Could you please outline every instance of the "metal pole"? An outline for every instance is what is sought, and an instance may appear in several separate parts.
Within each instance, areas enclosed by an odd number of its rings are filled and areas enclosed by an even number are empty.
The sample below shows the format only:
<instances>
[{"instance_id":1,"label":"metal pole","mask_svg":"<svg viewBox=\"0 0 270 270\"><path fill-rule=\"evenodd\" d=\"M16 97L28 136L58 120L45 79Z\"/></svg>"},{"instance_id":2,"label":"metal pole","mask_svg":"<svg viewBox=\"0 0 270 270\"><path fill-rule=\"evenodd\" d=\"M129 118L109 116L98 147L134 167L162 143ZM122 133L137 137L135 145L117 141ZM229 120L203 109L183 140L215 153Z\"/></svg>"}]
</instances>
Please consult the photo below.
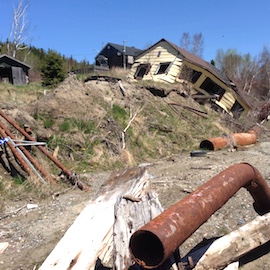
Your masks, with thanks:
<instances>
[{"instance_id":1,"label":"metal pole","mask_svg":"<svg viewBox=\"0 0 270 270\"><path fill-rule=\"evenodd\" d=\"M123 67L125 71L126 69L126 40L124 40L123 43Z\"/></svg>"}]
</instances>

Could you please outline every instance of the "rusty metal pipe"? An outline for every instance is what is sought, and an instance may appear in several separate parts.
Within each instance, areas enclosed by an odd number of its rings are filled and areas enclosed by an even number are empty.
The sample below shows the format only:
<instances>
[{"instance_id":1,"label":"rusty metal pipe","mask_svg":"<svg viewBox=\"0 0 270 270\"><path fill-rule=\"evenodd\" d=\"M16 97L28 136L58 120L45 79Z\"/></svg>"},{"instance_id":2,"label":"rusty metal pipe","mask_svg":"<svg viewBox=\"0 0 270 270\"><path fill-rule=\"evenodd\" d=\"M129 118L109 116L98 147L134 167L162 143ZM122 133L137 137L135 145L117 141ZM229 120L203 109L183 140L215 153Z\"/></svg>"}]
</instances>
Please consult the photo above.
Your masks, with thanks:
<instances>
[{"instance_id":1,"label":"rusty metal pipe","mask_svg":"<svg viewBox=\"0 0 270 270\"><path fill-rule=\"evenodd\" d=\"M211 150L215 151L221 149L231 146L243 146L247 145L254 144L257 142L257 138L258 138L261 132L261 128L259 126L255 126L251 129L244 133L235 133L227 135L228 136L214 138L206 140L203 140L200 144L200 148Z\"/></svg>"},{"instance_id":2,"label":"rusty metal pipe","mask_svg":"<svg viewBox=\"0 0 270 270\"><path fill-rule=\"evenodd\" d=\"M33 165L40 171L42 175L54 185L58 185L56 183L49 173L45 171L42 167L23 146L19 146L20 149ZM16 139L12 133L6 128L4 124L0 121L0 128L2 128L7 136L9 136L12 140L16 140Z\"/></svg>"},{"instance_id":3,"label":"rusty metal pipe","mask_svg":"<svg viewBox=\"0 0 270 270\"><path fill-rule=\"evenodd\" d=\"M143 267L149 269L158 267L169 258L172 253L205 222L207 221L212 214L220 208L242 187L246 188L254 199L254 208L260 215L270 211L270 189L266 182L256 168L246 163L241 163L232 166L222 172L213 178L189 195L166 210L161 214L134 233L131 237L129 244L132 256L137 263Z\"/></svg>"}]
</instances>

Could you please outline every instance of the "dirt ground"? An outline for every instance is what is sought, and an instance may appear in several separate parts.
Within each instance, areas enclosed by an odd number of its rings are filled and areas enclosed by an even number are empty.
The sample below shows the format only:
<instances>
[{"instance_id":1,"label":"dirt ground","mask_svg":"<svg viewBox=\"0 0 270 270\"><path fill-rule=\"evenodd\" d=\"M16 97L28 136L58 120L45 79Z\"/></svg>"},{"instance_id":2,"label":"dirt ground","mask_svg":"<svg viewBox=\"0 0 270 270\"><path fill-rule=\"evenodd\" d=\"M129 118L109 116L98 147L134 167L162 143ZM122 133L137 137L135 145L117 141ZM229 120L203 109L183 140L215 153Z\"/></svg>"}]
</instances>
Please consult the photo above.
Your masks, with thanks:
<instances>
[{"instance_id":1,"label":"dirt ground","mask_svg":"<svg viewBox=\"0 0 270 270\"><path fill-rule=\"evenodd\" d=\"M0 256L0 270L24 270L37 269L52 250L100 186L109 176L110 171L92 174L84 175L92 189L90 194L77 189L71 189L62 194L49 197L45 200L38 201L34 198L8 202L4 211L1 215L0 226L0 242L8 242L8 247ZM143 164L153 177L149 180L151 188L158 193L161 204L166 208L178 201L220 172L232 165L243 162L249 163L258 169L270 186L270 141L261 141L255 145L233 152L226 149L214 152L208 152L205 157L191 157L189 152L183 152L155 162ZM189 238L180 247L182 257L191 249L205 238L217 237L226 234L252 220L258 216L252 206L253 199L243 187L219 210ZM269 242L263 255L257 254L258 258L243 265L241 269L247 270L260 269L270 269ZM10 213L14 213L6 217L5 216Z\"/></svg>"},{"instance_id":2,"label":"dirt ground","mask_svg":"<svg viewBox=\"0 0 270 270\"><path fill-rule=\"evenodd\" d=\"M36 199L40 196L29 196L19 199L5 202L5 206L0 212L0 243L5 243L9 245L0 256L0 270L30 270L37 269L46 258L99 188L109 177L111 171L100 171L102 172L89 174L78 172L86 184L91 187L91 192L87 193L75 188L70 188L60 194L55 194L44 199ZM226 149L214 152L209 152L203 157L191 157L189 152L184 151L155 162L142 164L152 176L149 180L151 189L158 193L160 202L165 209L181 199L222 171L232 165L243 162L247 162L257 168L270 186L270 138L269 134L254 145L233 151ZM129 90L125 99L119 91L119 85L112 85L107 82L90 82L84 84L70 77L66 83L62 84L54 91L39 99L35 106L25 106L27 110L20 109L18 105L2 104L3 109L8 110L11 117L21 123L27 123L34 127L37 123L25 112L31 108L38 108L40 113L49 111L60 119L73 115L81 115L91 107L91 116L102 119L106 112L102 107L94 103L103 97L107 102L125 105L130 103L136 97L157 101L159 99L146 92L140 97L140 88L132 89L130 84L124 86ZM186 254L205 238L207 239L224 235L255 219L258 215L252 207L253 199L245 189L240 189L233 197L190 237L180 246L181 256ZM264 269L270 269L270 242L265 247L262 256L259 252L255 254L257 258L240 267L245 270ZM5 177L5 172L0 170L0 179ZM175 99L177 94L173 91L170 95ZM42 136L45 131L41 130ZM270 125L266 132L270 130Z\"/></svg>"}]
</instances>

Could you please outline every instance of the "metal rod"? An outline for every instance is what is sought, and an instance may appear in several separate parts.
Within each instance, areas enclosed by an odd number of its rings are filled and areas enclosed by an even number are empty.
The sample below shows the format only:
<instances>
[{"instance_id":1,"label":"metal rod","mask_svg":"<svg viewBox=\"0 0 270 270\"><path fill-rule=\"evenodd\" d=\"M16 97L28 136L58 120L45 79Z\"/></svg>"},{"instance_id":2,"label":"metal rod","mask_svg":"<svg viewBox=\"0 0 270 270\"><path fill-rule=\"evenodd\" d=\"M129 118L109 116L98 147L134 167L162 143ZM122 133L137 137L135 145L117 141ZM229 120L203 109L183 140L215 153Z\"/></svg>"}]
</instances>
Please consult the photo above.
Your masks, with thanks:
<instances>
[{"instance_id":1,"label":"metal rod","mask_svg":"<svg viewBox=\"0 0 270 270\"><path fill-rule=\"evenodd\" d=\"M23 168L27 173L28 175L32 176L34 175L32 171L28 165L22 157L18 152L16 148L13 143L9 140L6 141L6 142L14 155L18 160ZM1 135L3 139L4 138L6 137L6 134L4 130L0 128L0 135Z\"/></svg>"},{"instance_id":2,"label":"metal rod","mask_svg":"<svg viewBox=\"0 0 270 270\"><path fill-rule=\"evenodd\" d=\"M32 164L27 158L22 151L14 142L10 137L8 137L8 141L12 143L12 144L16 149L19 154L24 160L29 167L33 172L41 181L42 183L46 184L46 183L42 177Z\"/></svg>"},{"instance_id":3,"label":"metal rod","mask_svg":"<svg viewBox=\"0 0 270 270\"><path fill-rule=\"evenodd\" d=\"M41 173L45 178L45 179L49 180L52 184L57 185L56 183L49 173L44 170L43 168L32 156L23 146L19 146L20 149L30 161ZM6 128L4 124L0 121L0 128L4 130L4 131L3 135L6 136L6 135L10 137L12 140L16 138L14 136L10 131L10 130Z\"/></svg>"},{"instance_id":4,"label":"metal rod","mask_svg":"<svg viewBox=\"0 0 270 270\"><path fill-rule=\"evenodd\" d=\"M53 162L55 163L55 165L59 167L62 171L68 178L73 185L77 185L80 189L87 191L91 190L90 189L90 188L79 180L77 175L73 172L69 170L60 162L49 152L41 145L39 145L35 146ZM0 115L15 128L22 134L25 135L23 136L29 140L29 141L36 142L36 140L31 136L23 129L10 118L2 111L0 109Z\"/></svg>"},{"instance_id":5,"label":"metal rod","mask_svg":"<svg viewBox=\"0 0 270 270\"><path fill-rule=\"evenodd\" d=\"M166 210L161 214L138 230L131 236L130 243L130 249L133 257L136 262L143 267L149 269L158 267L169 258L172 253L209 218L212 214L220 208L242 187L246 188L254 199L254 209L261 215L270 211L270 189L266 182L256 168L246 163L242 163L231 166L213 178L189 195Z\"/></svg>"}]
</instances>

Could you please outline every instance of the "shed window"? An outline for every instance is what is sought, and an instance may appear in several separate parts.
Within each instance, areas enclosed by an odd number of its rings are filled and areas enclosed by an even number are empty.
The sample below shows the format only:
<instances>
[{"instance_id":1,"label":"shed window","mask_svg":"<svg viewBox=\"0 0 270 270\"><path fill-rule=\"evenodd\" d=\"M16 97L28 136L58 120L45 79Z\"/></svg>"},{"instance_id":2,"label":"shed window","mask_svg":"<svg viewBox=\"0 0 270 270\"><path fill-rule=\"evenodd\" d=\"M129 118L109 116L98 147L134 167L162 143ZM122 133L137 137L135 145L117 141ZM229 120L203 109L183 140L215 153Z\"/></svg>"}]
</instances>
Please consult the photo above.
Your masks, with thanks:
<instances>
[{"instance_id":1,"label":"shed window","mask_svg":"<svg viewBox=\"0 0 270 270\"><path fill-rule=\"evenodd\" d=\"M164 63L160 63L155 72L155 74L163 74L167 72L168 72L171 62L168 62Z\"/></svg>"},{"instance_id":2,"label":"shed window","mask_svg":"<svg viewBox=\"0 0 270 270\"><path fill-rule=\"evenodd\" d=\"M232 105L231 112L232 112L234 117L237 118L239 118L242 113L244 110L244 109L241 104L237 101L236 100L233 106Z\"/></svg>"},{"instance_id":3,"label":"shed window","mask_svg":"<svg viewBox=\"0 0 270 270\"><path fill-rule=\"evenodd\" d=\"M140 80L145 76L143 75L147 75L150 70L151 66L150 64L140 64L137 68L136 72L135 73L134 78Z\"/></svg>"},{"instance_id":4,"label":"shed window","mask_svg":"<svg viewBox=\"0 0 270 270\"><path fill-rule=\"evenodd\" d=\"M225 92L225 90L219 86L219 85L214 82L209 78L206 78L202 84L201 84L200 88L203 89L210 94L215 94L219 96L218 100L220 100L224 94Z\"/></svg>"},{"instance_id":5,"label":"shed window","mask_svg":"<svg viewBox=\"0 0 270 270\"><path fill-rule=\"evenodd\" d=\"M186 66L183 66L183 67L179 76L180 79L183 79L193 83L196 83L199 78L200 77L202 73L198 71L192 69Z\"/></svg>"}]
</instances>

